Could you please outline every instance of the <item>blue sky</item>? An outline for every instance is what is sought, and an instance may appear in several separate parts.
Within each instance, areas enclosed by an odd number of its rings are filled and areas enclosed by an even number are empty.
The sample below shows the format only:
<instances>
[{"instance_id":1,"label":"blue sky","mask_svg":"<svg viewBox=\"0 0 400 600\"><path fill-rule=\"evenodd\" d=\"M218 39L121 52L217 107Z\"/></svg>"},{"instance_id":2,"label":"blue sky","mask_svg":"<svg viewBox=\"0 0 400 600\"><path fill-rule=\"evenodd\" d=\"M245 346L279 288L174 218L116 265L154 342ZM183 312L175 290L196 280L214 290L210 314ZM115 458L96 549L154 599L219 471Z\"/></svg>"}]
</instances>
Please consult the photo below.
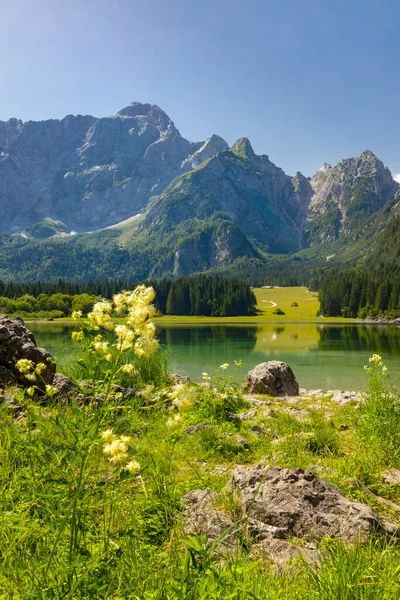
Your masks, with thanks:
<instances>
[{"instance_id":1,"label":"blue sky","mask_svg":"<svg viewBox=\"0 0 400 600\"><path fill-rule=\"evenodd\" d=\"M217 132L231 144L239 137L248 136L256 152L268 154L270 159L291 175L298 170L309 176L325 162L334 163L345 157L357 155L366 148L375 152L395 174L400 172L400 34L400 0L61 0L0 0L0 120L15 116L24 120L54 118L77 113L101 116L112 114L133 101L156 103L165 110L185 137L197 142Z\"/></svg>"}]
</instances>

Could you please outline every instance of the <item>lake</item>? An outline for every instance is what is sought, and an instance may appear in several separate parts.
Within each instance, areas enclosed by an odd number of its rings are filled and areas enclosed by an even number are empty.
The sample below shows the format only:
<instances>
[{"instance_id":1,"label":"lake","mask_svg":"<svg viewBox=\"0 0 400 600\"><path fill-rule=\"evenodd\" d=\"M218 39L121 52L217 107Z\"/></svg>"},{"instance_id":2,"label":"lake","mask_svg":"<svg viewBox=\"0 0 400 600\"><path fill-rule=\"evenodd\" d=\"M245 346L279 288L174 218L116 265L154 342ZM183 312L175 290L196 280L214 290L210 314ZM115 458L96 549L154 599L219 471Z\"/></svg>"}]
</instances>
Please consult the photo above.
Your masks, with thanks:
<instances>
[{"instance_id":1,"label":"lake","mask_svg":"<svg viewBox=\"0 0 400 600\"><path fill-rule=\"evenodd\" d=\"M157 323L159 341L168 352L171 372L189 375L193 380L200 380L202 372L213 373L222 363L229 363L230 368L225 372L241 378L258 363L270 360L283 360L291 366L301 387L329 389L346 389L350 390L365 389L367 380L363 367L373 353L381 354L393 378L400 372L400 327L394 325L360 324L355 325L298 323L255 325L175 325ZM33 332L38 344L50 351L61 362L72 355L76 346L70 339L74 326L60 323L31 323L27 325ZM233 371L233 360L243 360L243 366L239 373Z\"/></svg>"}]
</instances>

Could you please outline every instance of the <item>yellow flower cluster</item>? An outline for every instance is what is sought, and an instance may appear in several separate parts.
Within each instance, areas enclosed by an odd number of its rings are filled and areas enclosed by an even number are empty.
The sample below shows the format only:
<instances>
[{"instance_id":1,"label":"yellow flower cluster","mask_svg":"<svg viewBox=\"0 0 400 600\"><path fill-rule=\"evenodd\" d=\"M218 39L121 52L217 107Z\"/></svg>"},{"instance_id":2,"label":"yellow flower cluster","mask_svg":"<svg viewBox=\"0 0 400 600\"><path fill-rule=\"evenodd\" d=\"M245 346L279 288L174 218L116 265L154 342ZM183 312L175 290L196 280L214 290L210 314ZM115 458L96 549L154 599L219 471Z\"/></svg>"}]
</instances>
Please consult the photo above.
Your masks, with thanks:
<instances>
[{"instance_id":1,"label":"yellow flower cluster","mask_svg":"<svg viewBox=\"0 0 400 600\"><path fill-rule=\"evenodd\" d=\"M173 406L179 410L179 412L186 412L190 410L193 406L196 401L197 396L194 388L183 384L178 384L173 391L169 393L169 397L173 402Z\"/></svg>"},{"instance_id":2,"label":"yellow flower cluster","mask_svg":"<svg viewBox=\"0 0 400 600\"><path fill-rule=\"evenodd\" d=\"M125 291L115 295L112 301L102 300L94 304L92 311L88 315L85 323L89 330L97 331L101 328L115 332L116 342L112 345L120 354L133 348L137 357L152 357L159 347L159 343L155 338L155 325L151 320L156 311L152 303L155 296L154 288L141 285L132 291ZM99 334L92 342L91 347L94 351L104 355L107 360L111 360L111 346ZM112 320L112 313L125 317L125 324L114 324ZM73 339L81 342L84 336L83 332L73 332ZM82 315L80 311L74 313L76 319L81 319ZM126 372L130 371L124 368Z\"/></svg>"},{"instance_id":3,"label":"yellow flower cluster","mask_svg":"<svg viewBox=\"0 0 400 600\"><path fill-rule=\"evenodd\" d=\"M46 365L43 363L38 363L36 364L32 361L28 359L19 359L16 364L17 369L20 373L24 375L24 377L30 381L34 382L37 380L37 376L40 376L45 369L46 371Z\"/></svg>"},{"instance_id":4,"label":"yellow flower cluster","mask_svg":"<svg viewBox=\"0 0 400 600\"><path fill-rule=\"evenodd\" d=\"M82 331L75 331L74 333L73 331L71 336L73 340L78 342L82 342L84 338L84 332Z\"/></svg>"},{"instance_id":5,"label":"yellow flower cluster","mask_svg":"<svg viewBox=\"0 0 400 600\"><path fill-rule=\"evenodd\" d=\"M111 429L101 432L101 437L105 443L103 451L109 458L110 462L116 465L121 465L128 457L128 447L130 442L130 438L126 436L116 436ZM141 466L136 460L132 460L122 467L132 473L134 473L140 470Z\"/></svg>"},{"instance_id":6,"label":"yellow flower cluster","mask_svg":"<svg viewBox=\"0 0 400 600\"><path fill-rule=\"evenodd\" d=\"M382 372L383 375L387 375L388 371L387 367L384 364L381 356L377 354L373 354L369 359L369 363L373 365L373 367L380 368ZM373 374L373 369L367 365L365 365L364 368L369 374Z\"/></svg>"}]
</instances>

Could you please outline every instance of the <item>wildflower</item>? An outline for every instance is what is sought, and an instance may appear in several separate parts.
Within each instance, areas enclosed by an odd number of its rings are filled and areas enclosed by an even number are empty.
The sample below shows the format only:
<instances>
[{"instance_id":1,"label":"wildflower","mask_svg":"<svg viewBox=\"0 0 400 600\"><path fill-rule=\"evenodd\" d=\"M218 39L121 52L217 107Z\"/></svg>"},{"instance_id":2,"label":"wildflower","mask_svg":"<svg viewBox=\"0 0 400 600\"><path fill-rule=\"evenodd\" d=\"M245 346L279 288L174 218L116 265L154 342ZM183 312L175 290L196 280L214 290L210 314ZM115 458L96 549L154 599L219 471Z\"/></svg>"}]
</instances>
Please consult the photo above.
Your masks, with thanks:
<instances>
[{"instance_id":1,"label":"wildflower","mask_svg":"<svg viewBox=\"0 0 400 600\"><path fill-rule=\"evenodd\" d=\"M110 429L103 431L101 434L102 439L106 442L110 442L116 439L116 437L112 429Z\"/></svg>"},{"instance_id":2,"label":"wildflower","mask_svg":"<svg viewBox=\"0 0 400 600\"><path fill-rule=\"evenodd\" d=\"M84 337L84 332L82 331L76 332L78 331L74 331L71 336L72 338L72 340L79 342L83 341Z\"/></svg>"},{"instance_id":3,"label":"wildflower","mask_svg":"<svg viewBox=\"0 0 400 600\"><path fill-rule=\"evenodd\" d=\"M34 364L31 360L27 359L19 359L16 364L17 368L20 373L25 374L29 373L33 368Z\"/></svg>"},{"instance_id":4,"label":"wildflower","mask_svg":"<svg viewBox=\"0 0 400 600\"><path fill-rule=\"evenodd\" d=\"M223 369L224 370L228 368L229 366L229 364L227 363L223 363L225 364L220 365L220 369Z\"/></svg>"},{"instance_id":5,"label":"wildflower","mask_svg":"<svg viewBox=\"0 0 400 600\"><path fill-rule=\"evenodd\" d=\"M136 473L136 472L140 471L141 467L140 463L139 462L135 460L132 460L123 468L132 474Z\"/></svg>"},{"instance_id":6,"label":"wildflower","mask_svg":"<svg viewBox=\"0 0 400 600\"><path fill-rule=\"evenodd\" d=\"M189 388L181 384L176 387L175 391L170 394L170 397L173 401L173 405L181 412L185 412L190 410L193 406L196 400L196 394L193 388Z\"/></svg>"},{"instance_id":7,"label":"wildflower","mask_svg":"<svg viewBox=\"0 0 400 600\"><path fill-rule=\"evenodd\" d=\"M106 341L102 340L102 336L96 336L96 337L92 343L91 346L96 352L105 354L108 352L109 348L109 343Z\"/></svg>"},{"instance_id":8,"label":"wildflower","mask_svg":"<svg viewBox=\"0 0 400 600\"><path fill-rule=\"evenodd\" d=\"M154 385L148 384L150 385L145 386L139 393L142 398L146 401L149 402L153 399L154 391Z\"/></svg>"},{"instance_id":9,"label":"wildflower","mask_svg":"<svg viewBox=\"0 0 400 600\"><path fill-rule=\"evenodd\" d=\"M134 371L134 365L128 363L122 366L122 371L128 374L132 374Z\"/></svg>"},{"instance_id":10,"label":"wildflower","mask_svg":"<svg viewBox=\"0 0 400 600\"><path fill-rule=\"evenodd\" d=\"M28 395L32 397L33 395L34 397L35 391L35 387L28 387L26 391Z\"/></svg>"},{"instance_id":11,"label":"wildflower","mask_svg":"<svg viewBox=\"0 0 400 600\"><path fill-rule=\"evenodd\" d=\"M369 362L372 363L376 364L377 366L381 366L383 365L381 356L377 354L373 354L373 356L369 358Z\"/></svg>"},{"instance_id":12,"label":"wildflower","mask_svg":"<svg viewBox=\"0 0 400 600\"><path fill-rule=\"evenodd\" d=\"M43 363L39 363L36 365L35 372L38 376L39 375L45 370L46 370L46 365Z\"/></svg>"},{"instance_id":13,"label":"wildflower","mask_svg":"<svg viewBox=\"0 0 400 600\"><path fill-rule=\"evenodd\" d=\"M78 320L82 318L83 314L81 310L77 310L79 311L73 311L71 316L73 320Z\"/></svg>"},{"instance_id":14,"label":"wildflower","mask_svg":"<svg viewBox=\"0 0 400 600\"><path fill-rule=\"evenodd\" d=\"M169 418L166 423L166 426L170 429L175 429L179 427L181 423L181 416L182 415L178 414L173 417Z\"/></svg>"},{"instance_id":15,"label":"wildflower","mask_svg":"<svg viewBox=\"0 0 400 600\"><path fill-rule=\"evenodd\" d=\"M139 357L146 356L147 358L151 358L159 348L159 344L156 339L142 336L136 341L135 346L135 355Z\"/></svg>"},{"instance_id":16,"label":"wildflower","mask_svg":"<svg viewBox=\"0 0 400 600\"><path fill-rule=\"evenodd\" d=\"M50 385L46 385L46 395L50 397L52 397L56 394L58 393L58 389L54 386Z\"/></svg>"},{"instance_id":17,"label":"wildflower","mask_svg":"<svg viewBox=\"0 0 400 600\"><path fill-rule=\"evenodd\" d=\"M116 335L118 339L117 345L120 351L123 352L131 348L135 337L135 332L131 330L125 325L117 325L114 330Z\"/></svg>"},{"instance_id":18,"label":"wildflower","mask_svg":"<svg viewBox=\"0 0 400 600\"><path fill-rule=\"evenodd\" d=\"M203 372L202 375L203 380L208 382L211 381L211 377L207 374L209 373Z\"/></svg>"},{"instance_id":19,"label":"wildflower","mask_svg":"<svg viewBox=\"0 0 400 600\"><path fill-rule=\"evenodd\" d=\"M110 456L110 461L117 464L123 462L127 457L127 441L125 441L130 439L125 437L123 438L116 438L114 439L104 447L103 452Z\"/></svg>"},{"instance_id":20,"label":"wildflower","mask_svg":"<svg viewBox=\"0 0 400 600\"><path fill-rule=\"evenodd\" d=\"M235 365L237 368L241 368L243 363L241 359L238 361L235 360L233 361Z\"/></svg>"},{"instance_id":21,"label":"wildflower","mask_svg":"<svg viewBox=\"0 0 400 600\"><path fill-rule=\"evenodd\" d=\"M35 374L36 373L26 373L25 376L25 378L32 382L34 382L38 379L37 378Z\"/></svg>"}]
</instances>

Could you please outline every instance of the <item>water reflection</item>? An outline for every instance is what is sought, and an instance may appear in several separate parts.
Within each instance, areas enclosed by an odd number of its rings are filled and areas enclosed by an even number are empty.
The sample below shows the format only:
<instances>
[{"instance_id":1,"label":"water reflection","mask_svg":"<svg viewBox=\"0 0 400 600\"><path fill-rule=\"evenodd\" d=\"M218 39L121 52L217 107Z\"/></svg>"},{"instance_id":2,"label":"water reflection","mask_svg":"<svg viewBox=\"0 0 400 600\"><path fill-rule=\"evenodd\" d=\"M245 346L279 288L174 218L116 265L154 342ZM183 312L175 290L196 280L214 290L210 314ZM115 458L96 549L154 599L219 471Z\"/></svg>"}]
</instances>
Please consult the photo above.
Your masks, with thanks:
<instances>
[{"instance_id":1,"label":"water reflection","mask_svg":"<svg viewBox=\"0 0 400 600\"><path fill-rule=\"evenodd\" d=\"M195 379L201 379L201 373L205 371L211 373L223 363L232 365L228 372L239 379L256 364L269 360L282 360L291 364L301 387L331 389L335 388L350 389L365 388L367 381L363 367L373 353L381 354L392 375L398 374L400 360L400 328L393 325L340 325L297 323L289 323L284 325L268 324L262 326L200 325L191 326L165 325L157 323L157 334L163 347L168 350L171 371L186 374ZM63 361L73 354L76 347L71 341L73 326L57 323L29 324L39 343ZM243 369L239 374L233 372L233 360L243 360Z\"/></svg>"}]
</instances>

